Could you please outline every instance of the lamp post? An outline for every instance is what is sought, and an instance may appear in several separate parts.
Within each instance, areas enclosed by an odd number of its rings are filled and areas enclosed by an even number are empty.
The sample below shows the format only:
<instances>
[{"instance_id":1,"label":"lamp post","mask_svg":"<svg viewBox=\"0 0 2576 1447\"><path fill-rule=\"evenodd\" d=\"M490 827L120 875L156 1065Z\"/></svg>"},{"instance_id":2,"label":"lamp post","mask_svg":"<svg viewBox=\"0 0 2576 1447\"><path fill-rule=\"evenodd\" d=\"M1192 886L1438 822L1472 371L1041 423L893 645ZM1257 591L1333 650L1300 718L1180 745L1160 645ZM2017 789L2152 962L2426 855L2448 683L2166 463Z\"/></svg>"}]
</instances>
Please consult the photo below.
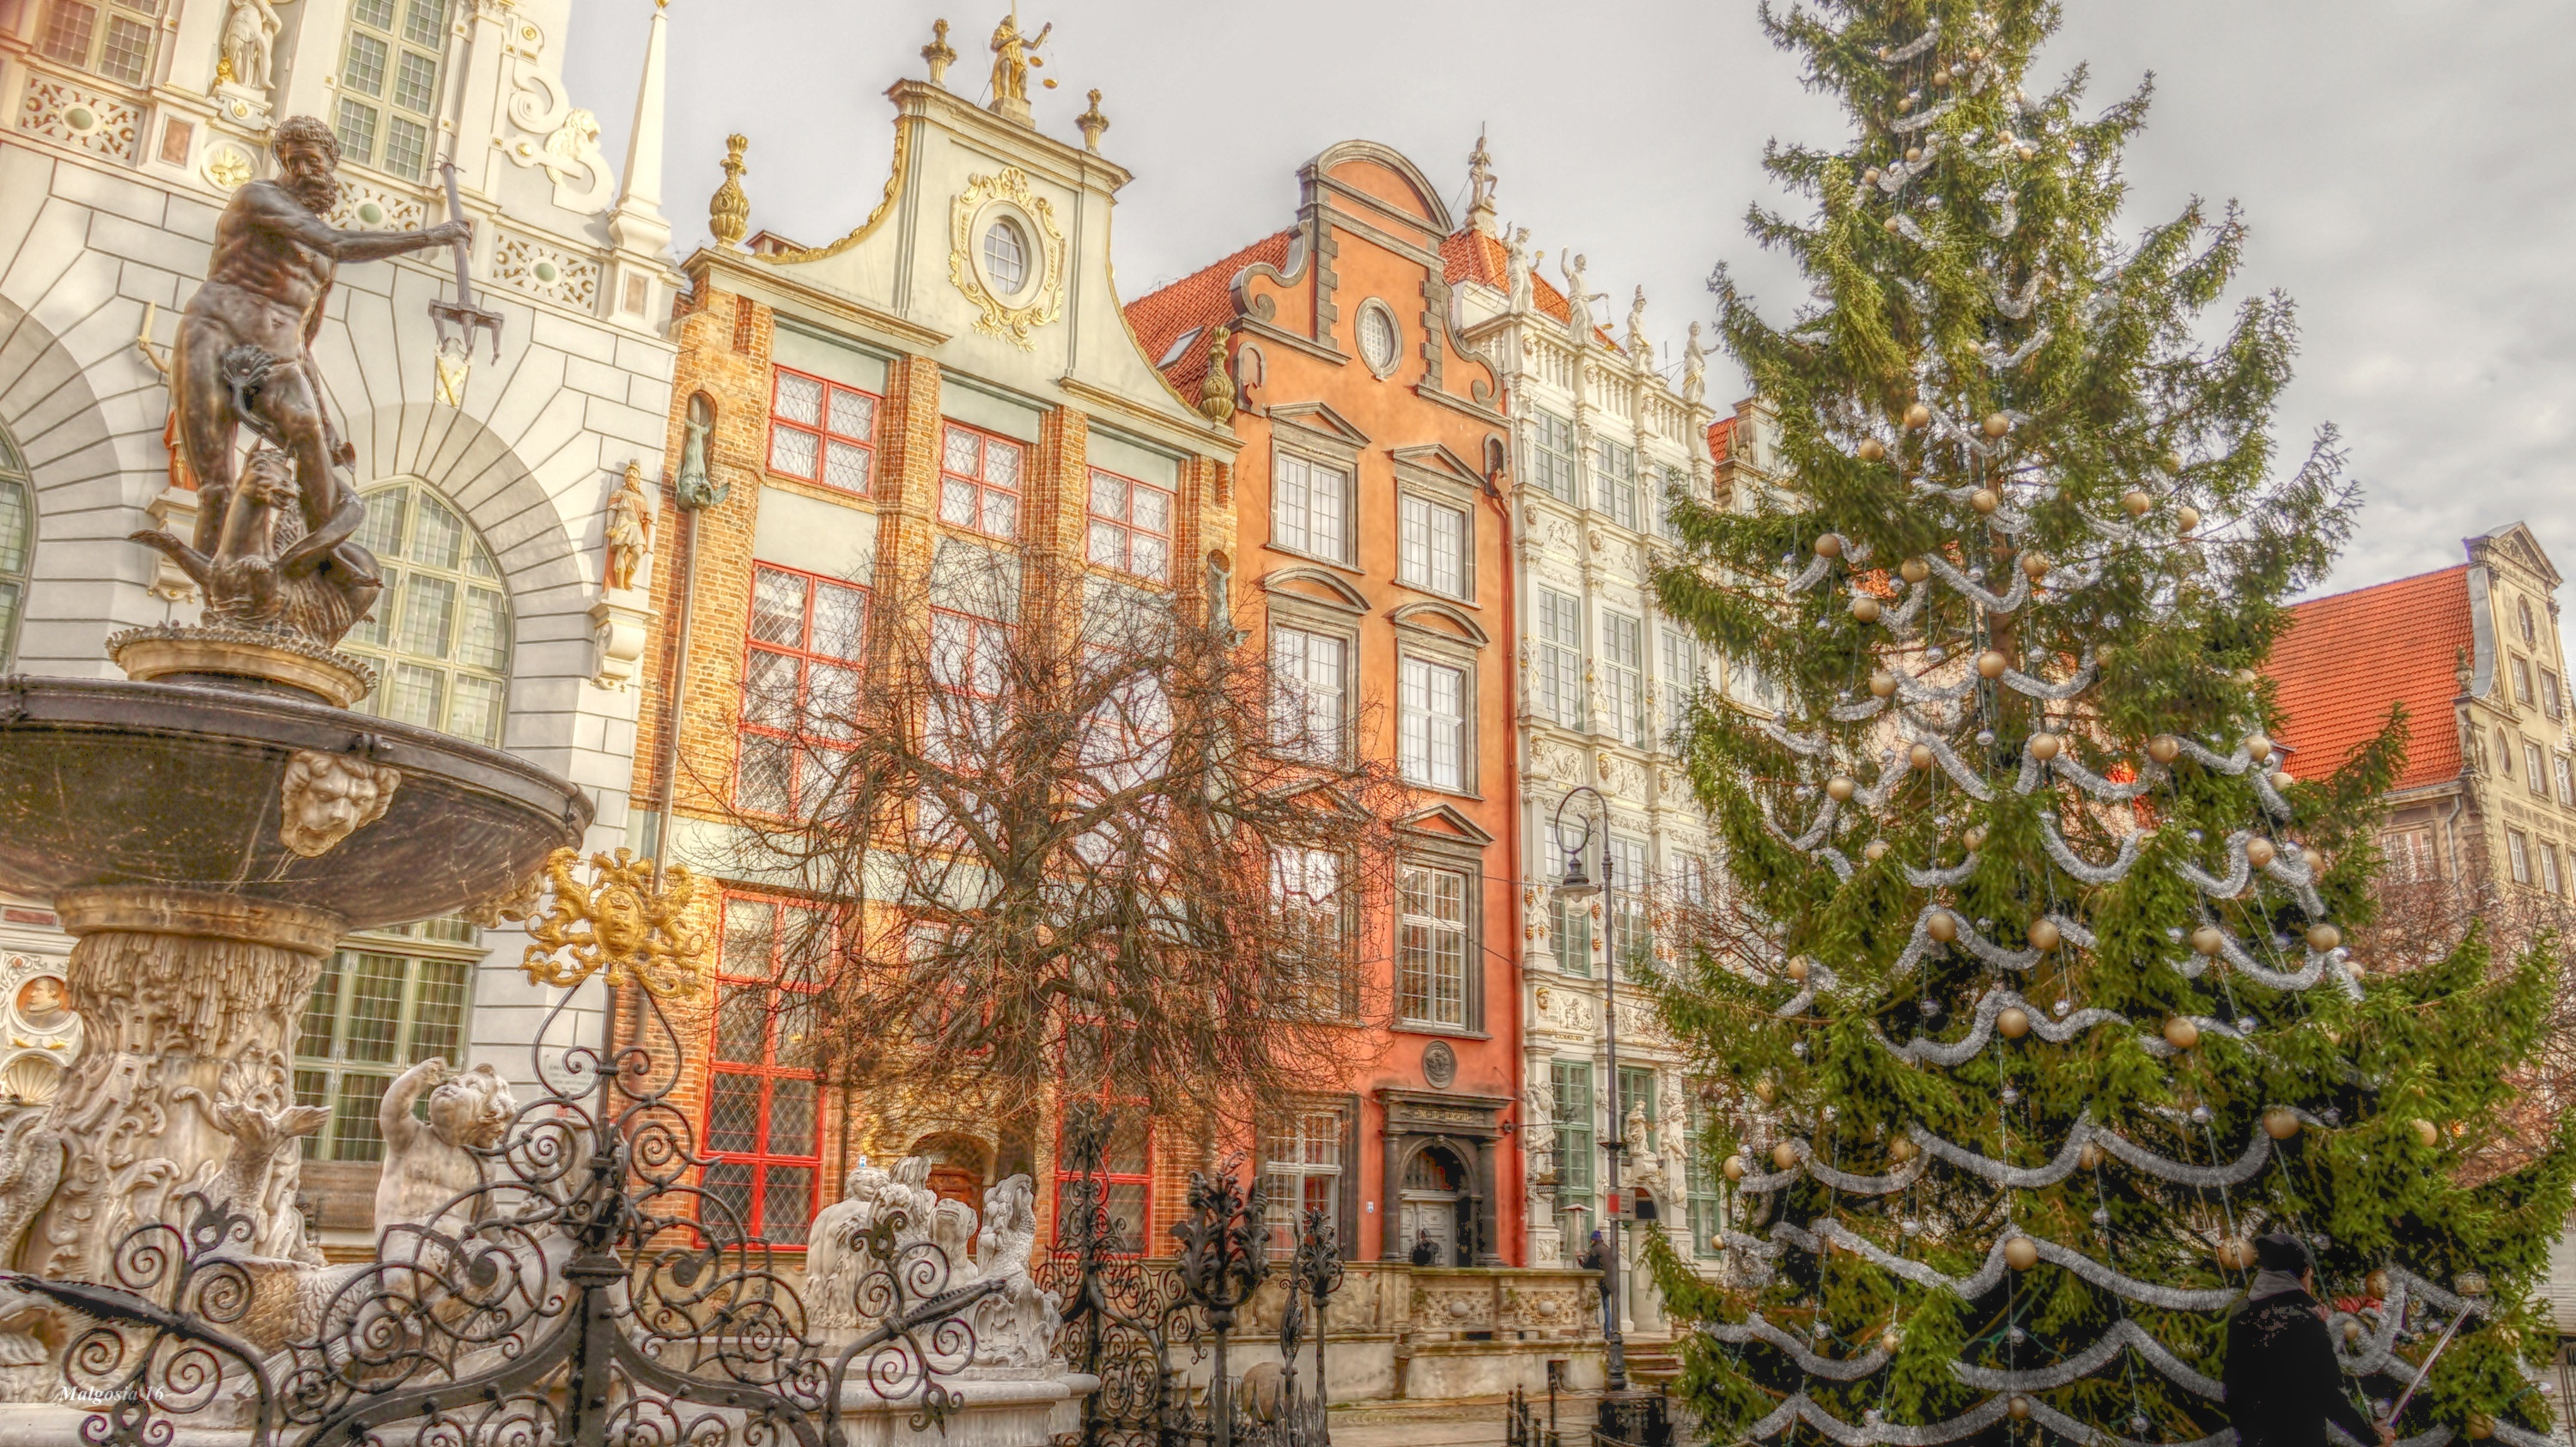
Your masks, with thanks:
<instances>
[{"instance_id":1,"label":"lamp post","mask_svg":"<svg viewBox=\"0 0 2576 1447\"><path fill-rule=\"evenodd\" d=\"M1605 1200L1614 1207L1603 1212L1604 1325L1608 1392L1615 1395L1628 1391L1623 1335L1620 1326L1619 1214L1615 1207L1625 1146L1622 1117L1618 1108L1615 997L1616 951L1610 947L1609 932L1616 907L1615 895L1605 912L1602 946L1605 1050L1611 1121L1608 1139L1602 1142L1607 1173ZM1565 810L1581 795L1589 795L1603 824L1602 882L1595 886L1583 870L1583 855L1593 840L1593 814L1582 814L1583 834L1564 849L1563 879L1555 888L1556 898L1581 901L1607 895L1614 883L1612 857L1607 838L1608 803L1604 797L1590 785L1579 785L1563 796L1552 817L1551 836L1562 841Z\"/></svg>"}]
</instances>

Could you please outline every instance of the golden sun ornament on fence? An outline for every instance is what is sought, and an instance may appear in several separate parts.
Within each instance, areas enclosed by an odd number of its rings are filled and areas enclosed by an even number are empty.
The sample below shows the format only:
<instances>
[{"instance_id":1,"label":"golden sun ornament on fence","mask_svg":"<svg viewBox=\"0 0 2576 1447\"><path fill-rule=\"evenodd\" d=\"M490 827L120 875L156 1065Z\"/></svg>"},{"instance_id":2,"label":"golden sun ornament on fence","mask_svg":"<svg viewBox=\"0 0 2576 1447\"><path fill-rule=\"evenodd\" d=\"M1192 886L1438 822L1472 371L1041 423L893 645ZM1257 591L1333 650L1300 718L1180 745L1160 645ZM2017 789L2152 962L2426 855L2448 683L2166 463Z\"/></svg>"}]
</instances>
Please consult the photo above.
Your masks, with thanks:
<instances>
[{"instance_id":1,"label":"golden sun ornament on fence","mask_svg":"<svg viewBox=\"0 0 2576 1447\"><path fill-rule=\"evenodd\" d=\"M707 938L686 919L697 881L686 867L675 865L656 876L654 863L624 849L591 855L588 881L575 877L580 852L570 847L555 850L543 867L544 895L524 918L531 940L522 965L532 983L576 987L605 967L610 986L636 985L658 999L688 998L704 988Z\"/></svg>"}]
</instances>

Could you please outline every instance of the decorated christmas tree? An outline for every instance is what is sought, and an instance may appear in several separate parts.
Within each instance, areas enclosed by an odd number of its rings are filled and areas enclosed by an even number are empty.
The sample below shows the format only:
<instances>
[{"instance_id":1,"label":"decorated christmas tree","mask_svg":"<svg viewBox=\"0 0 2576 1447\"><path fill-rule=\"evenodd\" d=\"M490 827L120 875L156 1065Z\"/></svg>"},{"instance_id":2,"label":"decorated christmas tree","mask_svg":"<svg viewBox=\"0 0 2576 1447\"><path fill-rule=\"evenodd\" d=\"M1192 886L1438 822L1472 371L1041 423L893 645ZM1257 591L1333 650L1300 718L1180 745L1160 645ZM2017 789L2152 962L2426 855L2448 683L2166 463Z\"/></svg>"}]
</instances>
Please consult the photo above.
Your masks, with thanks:
<instances>
[{"instance_id":1,"label":"decorated christmas tree","mask_svg":"<svg viewBox=\"0 0 2576 1447\"><path fill-rule=\"evenodd\" d=\"M1795 258L1814 294L1776 325L1720 274L1724 336L1777 419L1780 487L1681 512L1689 559L1660 578L1663 604L1782 701L1775 717L1709 701L1692 729L1694 779L1726 838L1731 886L1777 936L1774 963L1710 947L1662 981L1667 1023L1741 1099L1704 1143L1733 1183L1726 1283L1704 1286L1668 1259L1663 1288L1690 1331L1683 1389L1716 1441L2204 1443L2228 1424L2219 1379L2227 1315L2249 1284L2255 1236L2286 1231L2311 1246L2351 1392L2385 1411L2447 1326L2462 1325L2398 1427L2415 1444L2488 1434L2536 1447L2552 1413L2534 1372L2554 1337L2532 1292L2567 1213L2576 1132L2504 1170L2471 1169L2541 1032L2555 956L2494 960L2474 934L2433 967L2377 974L2343 942L2371 913L2375 803L2404 747L2404 719L2348 759L2288 759L2270 741L2261 660L2286 623L2284 599L2323 577L2354 506L2331 432L2296 466L2275 457L2268 429L2296 347L2291 308L2275 295L2223 307L2246 237L2237 216L2201 207L2123 236L2121 153L2145 120L2146 92L2088 114L2081 69L2051 94L2026 94L2023 71L2058 19L2045 0L1849 0L1764 18L1815 88L1843 99L1856 135L1841 151L1774 145L1768 168L1812 213L1753 212L1755 237Z\"/></svg>"}]
</instances>

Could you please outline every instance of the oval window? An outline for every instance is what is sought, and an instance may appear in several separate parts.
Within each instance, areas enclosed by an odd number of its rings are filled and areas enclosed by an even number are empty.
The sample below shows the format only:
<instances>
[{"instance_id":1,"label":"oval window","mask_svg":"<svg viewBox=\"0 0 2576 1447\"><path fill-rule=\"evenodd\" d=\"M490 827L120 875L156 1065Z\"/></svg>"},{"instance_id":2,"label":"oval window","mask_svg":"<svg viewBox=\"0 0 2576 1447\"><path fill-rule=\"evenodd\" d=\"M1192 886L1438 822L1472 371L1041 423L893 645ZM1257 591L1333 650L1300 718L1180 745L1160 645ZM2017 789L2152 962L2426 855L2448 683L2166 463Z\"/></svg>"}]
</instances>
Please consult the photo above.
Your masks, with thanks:
<instances>
[{"instance_id":1,"label":"oval window","mask_svg":"<svg viewBox=\"0 0 2576 1447\"><path fill-rule=\"evenodd\" d=\"M1022 232L1014 222L1006 218L997 220L987 229L983 241L983 258L988 279L1003 295L1014 295L1022 289L1027 275L1027 246Z\"/></svg>"},{"instance_id":2,"label":"oval window","mask_svg":"<svg viewBox=\"0 0 2576 1447\"><path fill-rule=\"evenodd\" d=\"M1395 322L1391 314L1382 304L1370 304L1361 310L1358 321L1359 343L1363 361L1374 371L1382 375L1393 370L1396 363L1399 341Z\"/></svg>"}]
</instances>

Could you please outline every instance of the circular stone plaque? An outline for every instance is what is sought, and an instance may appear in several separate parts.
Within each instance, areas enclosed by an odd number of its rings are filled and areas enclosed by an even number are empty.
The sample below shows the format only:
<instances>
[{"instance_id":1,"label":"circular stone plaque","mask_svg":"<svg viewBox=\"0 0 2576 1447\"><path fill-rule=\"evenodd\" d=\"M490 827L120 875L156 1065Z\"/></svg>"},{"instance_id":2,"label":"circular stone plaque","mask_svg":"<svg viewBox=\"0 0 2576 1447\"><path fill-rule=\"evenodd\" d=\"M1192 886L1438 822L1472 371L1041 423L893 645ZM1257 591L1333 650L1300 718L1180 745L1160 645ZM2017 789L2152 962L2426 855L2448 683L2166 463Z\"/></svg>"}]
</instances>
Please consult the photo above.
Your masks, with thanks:
<instances>
[{"instance_id":1,"label":"circular stone plaque","mask_svg":"<svg viewBox=\"0 0 2576 1447\"><path fill-rule=\"evenodd\" d=\"M1421 1063L1424 1079L1431 1087L1445 1089L1454 1082L1457 1072L1457 1061L1453 1050L1445 1041L1433 1040L1424 1046Z\"/></svg>"}]
</instances>

